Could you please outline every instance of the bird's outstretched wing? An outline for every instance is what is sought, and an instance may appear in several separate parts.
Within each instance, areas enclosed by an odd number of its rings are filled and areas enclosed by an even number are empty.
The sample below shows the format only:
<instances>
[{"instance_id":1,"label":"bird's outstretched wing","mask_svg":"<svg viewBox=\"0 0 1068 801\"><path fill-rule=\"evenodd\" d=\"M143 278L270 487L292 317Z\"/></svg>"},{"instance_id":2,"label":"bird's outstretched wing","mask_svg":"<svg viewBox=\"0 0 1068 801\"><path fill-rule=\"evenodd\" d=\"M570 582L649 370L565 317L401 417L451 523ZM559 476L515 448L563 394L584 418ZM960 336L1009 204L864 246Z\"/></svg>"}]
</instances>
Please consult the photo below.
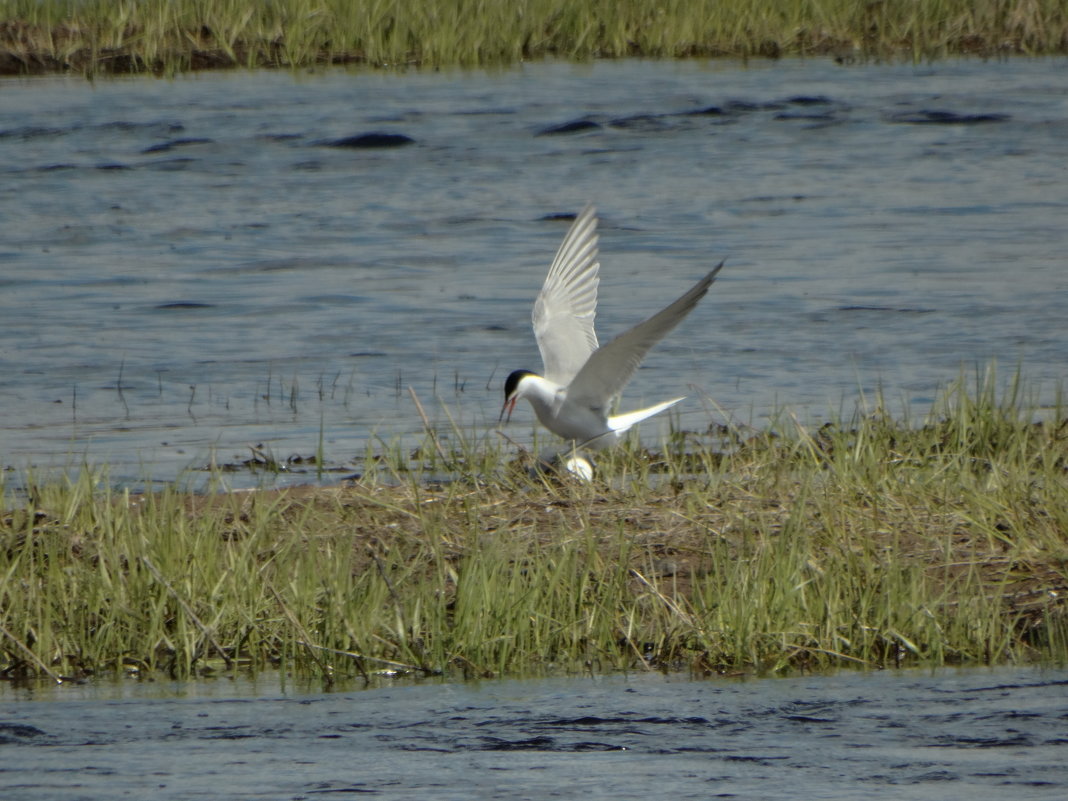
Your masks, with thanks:
<instances>
[{"instance_id":1,"label":"bird's outstretched wing","mask_svg":"<svg viewBox=\"0 0 1068 801\"><path fill-rule=\"evenodd\" d=\"M535 303L532 318L534 332L543 360L545 377L561 385L567 385L580 370L598 346L594 326L599 278L597 220L595 207L587 207L577 216L559 248Z\"/></svg>"},{"instance_id":2,"label":"bird's outstretched wing","mask_svg":"<svg viewBox=\"0 0 1068 801\"><path fill-rule=\"evenodd\" d=\"M687 292L667 307L595 351L589 358L568 387L568 401L607 411L608 403L620 393L650 349L681 322L707 292L716 275L723 266L722 261Z\"/></svg>"}]
</instances>

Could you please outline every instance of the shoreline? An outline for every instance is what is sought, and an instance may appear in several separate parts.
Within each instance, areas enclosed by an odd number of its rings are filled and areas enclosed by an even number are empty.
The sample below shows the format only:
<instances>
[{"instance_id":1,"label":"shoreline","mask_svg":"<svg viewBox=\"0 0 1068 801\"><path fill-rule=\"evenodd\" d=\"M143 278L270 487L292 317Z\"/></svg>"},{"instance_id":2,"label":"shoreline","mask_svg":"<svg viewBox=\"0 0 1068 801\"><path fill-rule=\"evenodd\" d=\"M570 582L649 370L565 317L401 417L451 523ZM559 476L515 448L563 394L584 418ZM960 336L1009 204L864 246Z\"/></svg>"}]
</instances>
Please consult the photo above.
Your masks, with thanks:
<instances>
[{"instance_id":1,"label":"shoreline","mask_svg":"<svg viewBox=\"0 0 1068 801\"><path fill-rule=\"evenodd\" d=\"M999 60L1016 57L1068 57L1068 45L1048 51L1032 52L1012 45L990 46L983 42L970 41L936 55L920 57L906 45L879 52L859 50L845 43L825 43L811 48L785 49L771 46L752 52L734 52L714 46L694 47L682 54L647 53L639 51L618 54L571 57L550 51L526 54L514 60L467 63L429 63L413 55L398 63L374 62L362 54L321 52L306 60L292 62L267 48L243 46L231 52L222 49L174 51L151 60L130 49L97 50L90 48L74 51L63 59L47 51L19 51L0 46L0 77L31 77L53 75L83 75L88 78L138 75L164 77L205 71L299 69L324 69L334 67L360 67L372 70L506 68L537 61L559 59L577 62L608 61L623 59L737 61L761 60L773 62L788 58L828 58L841 65L890 62L932 61L972 57L988 60Z\"/></svg>"},{"instance_id":2,"label":"shoreline","mask_svg":"<svg viewBox=\"0 0 1068 801\"><path fill-rule=\"evenodd\" d=\"M192 495L174 486L145 496L101 485L88 469L75 480L27 486L23 505L3 504L0 532L0 676L80 680L125 672L191 677L241 668L279 668L328 680L377 672L469 678L642 670L758 675L849 666L869 667L1068 663L1068 408L1038 423L1016 398L998 403L991 391L972 398L960 388L923 427L906 426L878 413L814 430L788 424L715 447L682 431L662 454L625 446L600 458L594 482L579 482L536 471L504 451L449 451L430 431L420 457L397 452L369 455L363 476L343 485ZM447 483L422 477L451 474Z\"/></svg>"},{"instance_id":3,"label":"shoreline","mask_svg":"<svg viewBox=\"0 0 1068 801\"><path fill-rule=\"evenodd\" d=\"M173 75L191 71L234 68L308 68L356 64L387 69L502 66L549 58L582 61L636 57L658 59L775 59L794 56L832 58L841 63L896 60L921 61L960 56L990 57L1068 55L1068 8L1048 0L979 6L964 0L902 4L867 3L833 0L819 6L785 5L768 14L757 14L748 6L703 1L665 11L640 2L619 6L609 17L593 2L560 7L549 0L528 0L519 4L493 0L470 11L440 0L423 3L406 0L383 7L353 9L350 4L330 0L313 6L306 0L289 0L269 5L231 6L219 12L187 0L116 6L106 4L73 5L54 0L11 10L0 16L0 75L82 74L88 77L130 74Z\"/></svg>"}]
</instances>

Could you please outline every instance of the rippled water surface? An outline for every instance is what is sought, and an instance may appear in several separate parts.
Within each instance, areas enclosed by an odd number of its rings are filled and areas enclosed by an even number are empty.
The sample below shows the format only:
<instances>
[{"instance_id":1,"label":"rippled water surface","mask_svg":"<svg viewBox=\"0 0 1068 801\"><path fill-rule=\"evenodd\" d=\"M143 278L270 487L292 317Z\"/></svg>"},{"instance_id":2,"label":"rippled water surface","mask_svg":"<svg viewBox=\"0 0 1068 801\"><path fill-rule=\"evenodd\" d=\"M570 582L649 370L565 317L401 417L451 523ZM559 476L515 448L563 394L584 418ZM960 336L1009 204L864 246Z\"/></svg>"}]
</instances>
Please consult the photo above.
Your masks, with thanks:
<instances>
[{"instance_id":1,"label":"rippled water surface","mask_svg":"<svg viewBox=\"0 0 1068 801\"><path fill-rule=\"evenodd\" d=\"M279 690L275 681L69 687L33 692L0 687L0 795L7 800L151 798L309 799L323 797L486 799L709 799L1009 799L1059 801L1068 796L1068 674L1064 670L1000 669L972 671L850 673L789 679L692 681L653 674L626 677L440 684L324 694Z\"/></svg>"},{"instance_id":2,"label":"rippled water surface","mask_svg":"<svg viewBox=\"0 0 1068 801\"><path fill-rule=\"evenodd\" d=\"M530 305L568 222L552 218L593 202L602 210L602 281L598 325L603 340L663 306L723 257L728 262L706 302L652 355L627 392L629 404L688 392L680 423L696 430L729 416L759 425L777 404L817 417L845 409L881 385L891 403L922 411L941 385L995 358L1005 374L1019 366L1049 402L1068 362L1065 247L1068 212L1068 71L1058 59L839 67L818 59L742 65L624 61L588 65L536 64L498 73L234 72L161 80L0 79L0 465L11 467L106 461L115 479L173 478L183 467L244 460L257 443L279 456L314 454L321 438L330 465L358 463L369 438L417 433L422 427L406 388L412 385L436 422L444 421L443 401L462 426L488 430L496 420L503 376L514 367L540 368L529 325ZM410 137L407 147L353 148L331 144L372 131ZM527 409L510 431L521 440L533 427Z\"/></svg>"}]
</instances>

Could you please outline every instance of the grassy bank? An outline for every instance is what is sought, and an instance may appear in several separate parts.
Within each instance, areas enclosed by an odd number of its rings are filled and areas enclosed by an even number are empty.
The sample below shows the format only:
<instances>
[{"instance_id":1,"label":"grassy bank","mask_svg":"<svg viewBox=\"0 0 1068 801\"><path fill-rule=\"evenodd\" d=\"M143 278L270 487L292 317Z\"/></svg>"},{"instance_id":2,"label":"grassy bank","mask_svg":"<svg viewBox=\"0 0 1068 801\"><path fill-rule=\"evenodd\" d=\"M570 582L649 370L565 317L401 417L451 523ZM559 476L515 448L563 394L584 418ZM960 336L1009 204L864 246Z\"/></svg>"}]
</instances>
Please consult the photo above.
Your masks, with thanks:
<instances>
[{"instance_id":1,"label":"grassy bank","mask_svg":"<svg viewBox=\"0 0 1068 801\"><path fill-rule=\"evenodd\" d=\"M578 59L638 56L665 58L704 56L736 57L830 54L842 58L930 58L962 53L988 55L1012 53L1044 54L1068 52L1068 7L1060 0L918 0L907 2L841 0L766 2L750 0L666 0L479 0L276 0L267 4L240 0L138 0L0 0L0 71L7 73L74 71L89 74L145 71L168 74L191 69L239 66L302 66L332 63L364 63L378 67L506 64L549 56Z\"/></svg>"},{"instance_id":2,"label":"grassy bank","mask_svg":"<svg viewBox=\"0 0 1068 801\"><path fill-rule=\"evenodd\" d=\"M0 515L0 671L5 676L79 677L105 672L162 670L181 676L244 667L278 666L311 675L365 675L384 670L485 676L559 671L673 669L771 672L801 667L966 663L1068 659L1068 408L1045 410L1040 423L1016 392L999 398L987 382L950 389L930 419L910 425L876 413L810 431L784 416L775 431L679 434L662 455L626 448L600 461L594 483L573 483L530 473L508 454L485 447L455 453L438 440L418 455L372 455L366 476L349 487L195 496L172 490L141 497L106 489L87 471L76 482L41 482ZM454 470L454 481L432 484L418 472Z\"/></svg>"}]
</instances>

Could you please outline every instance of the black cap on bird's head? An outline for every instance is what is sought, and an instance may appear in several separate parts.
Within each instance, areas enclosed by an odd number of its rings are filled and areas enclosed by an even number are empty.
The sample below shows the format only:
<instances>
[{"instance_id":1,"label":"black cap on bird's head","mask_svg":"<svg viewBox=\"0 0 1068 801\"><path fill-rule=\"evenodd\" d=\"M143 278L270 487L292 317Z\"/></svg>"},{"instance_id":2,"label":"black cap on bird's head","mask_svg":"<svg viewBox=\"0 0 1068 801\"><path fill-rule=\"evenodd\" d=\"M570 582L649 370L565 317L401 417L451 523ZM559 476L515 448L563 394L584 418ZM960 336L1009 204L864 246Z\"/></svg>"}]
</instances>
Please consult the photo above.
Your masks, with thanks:
<instances>
[{"instance_id":1,"label":"black cap on bird's head","mask_svg":"<svg viewBox=\"0 0 1068 801\"><path fill-rule=\"evenodd\" d=\"M505 398L508 399L514 394L518 387L519 382L525 377L531 375L536 375L532 371L523 369L512 371L506 379L504 385L504 390Z\"/></svg>"},{"instance_id":2,"label":"black cap on bird's head","mask_svg":"<svg viewBox=\"0 0 1068 801\"><path fill-rule=\"evenodd\" d=\"M511 372L506 379L504 386L504 394L505 398L499 418L499 423L504 417L507 410L509 420L512 412L518 399L517 393L519 384L525 376L537 375L531 371L522 369Z\"/></svg>"}]
</instances>

